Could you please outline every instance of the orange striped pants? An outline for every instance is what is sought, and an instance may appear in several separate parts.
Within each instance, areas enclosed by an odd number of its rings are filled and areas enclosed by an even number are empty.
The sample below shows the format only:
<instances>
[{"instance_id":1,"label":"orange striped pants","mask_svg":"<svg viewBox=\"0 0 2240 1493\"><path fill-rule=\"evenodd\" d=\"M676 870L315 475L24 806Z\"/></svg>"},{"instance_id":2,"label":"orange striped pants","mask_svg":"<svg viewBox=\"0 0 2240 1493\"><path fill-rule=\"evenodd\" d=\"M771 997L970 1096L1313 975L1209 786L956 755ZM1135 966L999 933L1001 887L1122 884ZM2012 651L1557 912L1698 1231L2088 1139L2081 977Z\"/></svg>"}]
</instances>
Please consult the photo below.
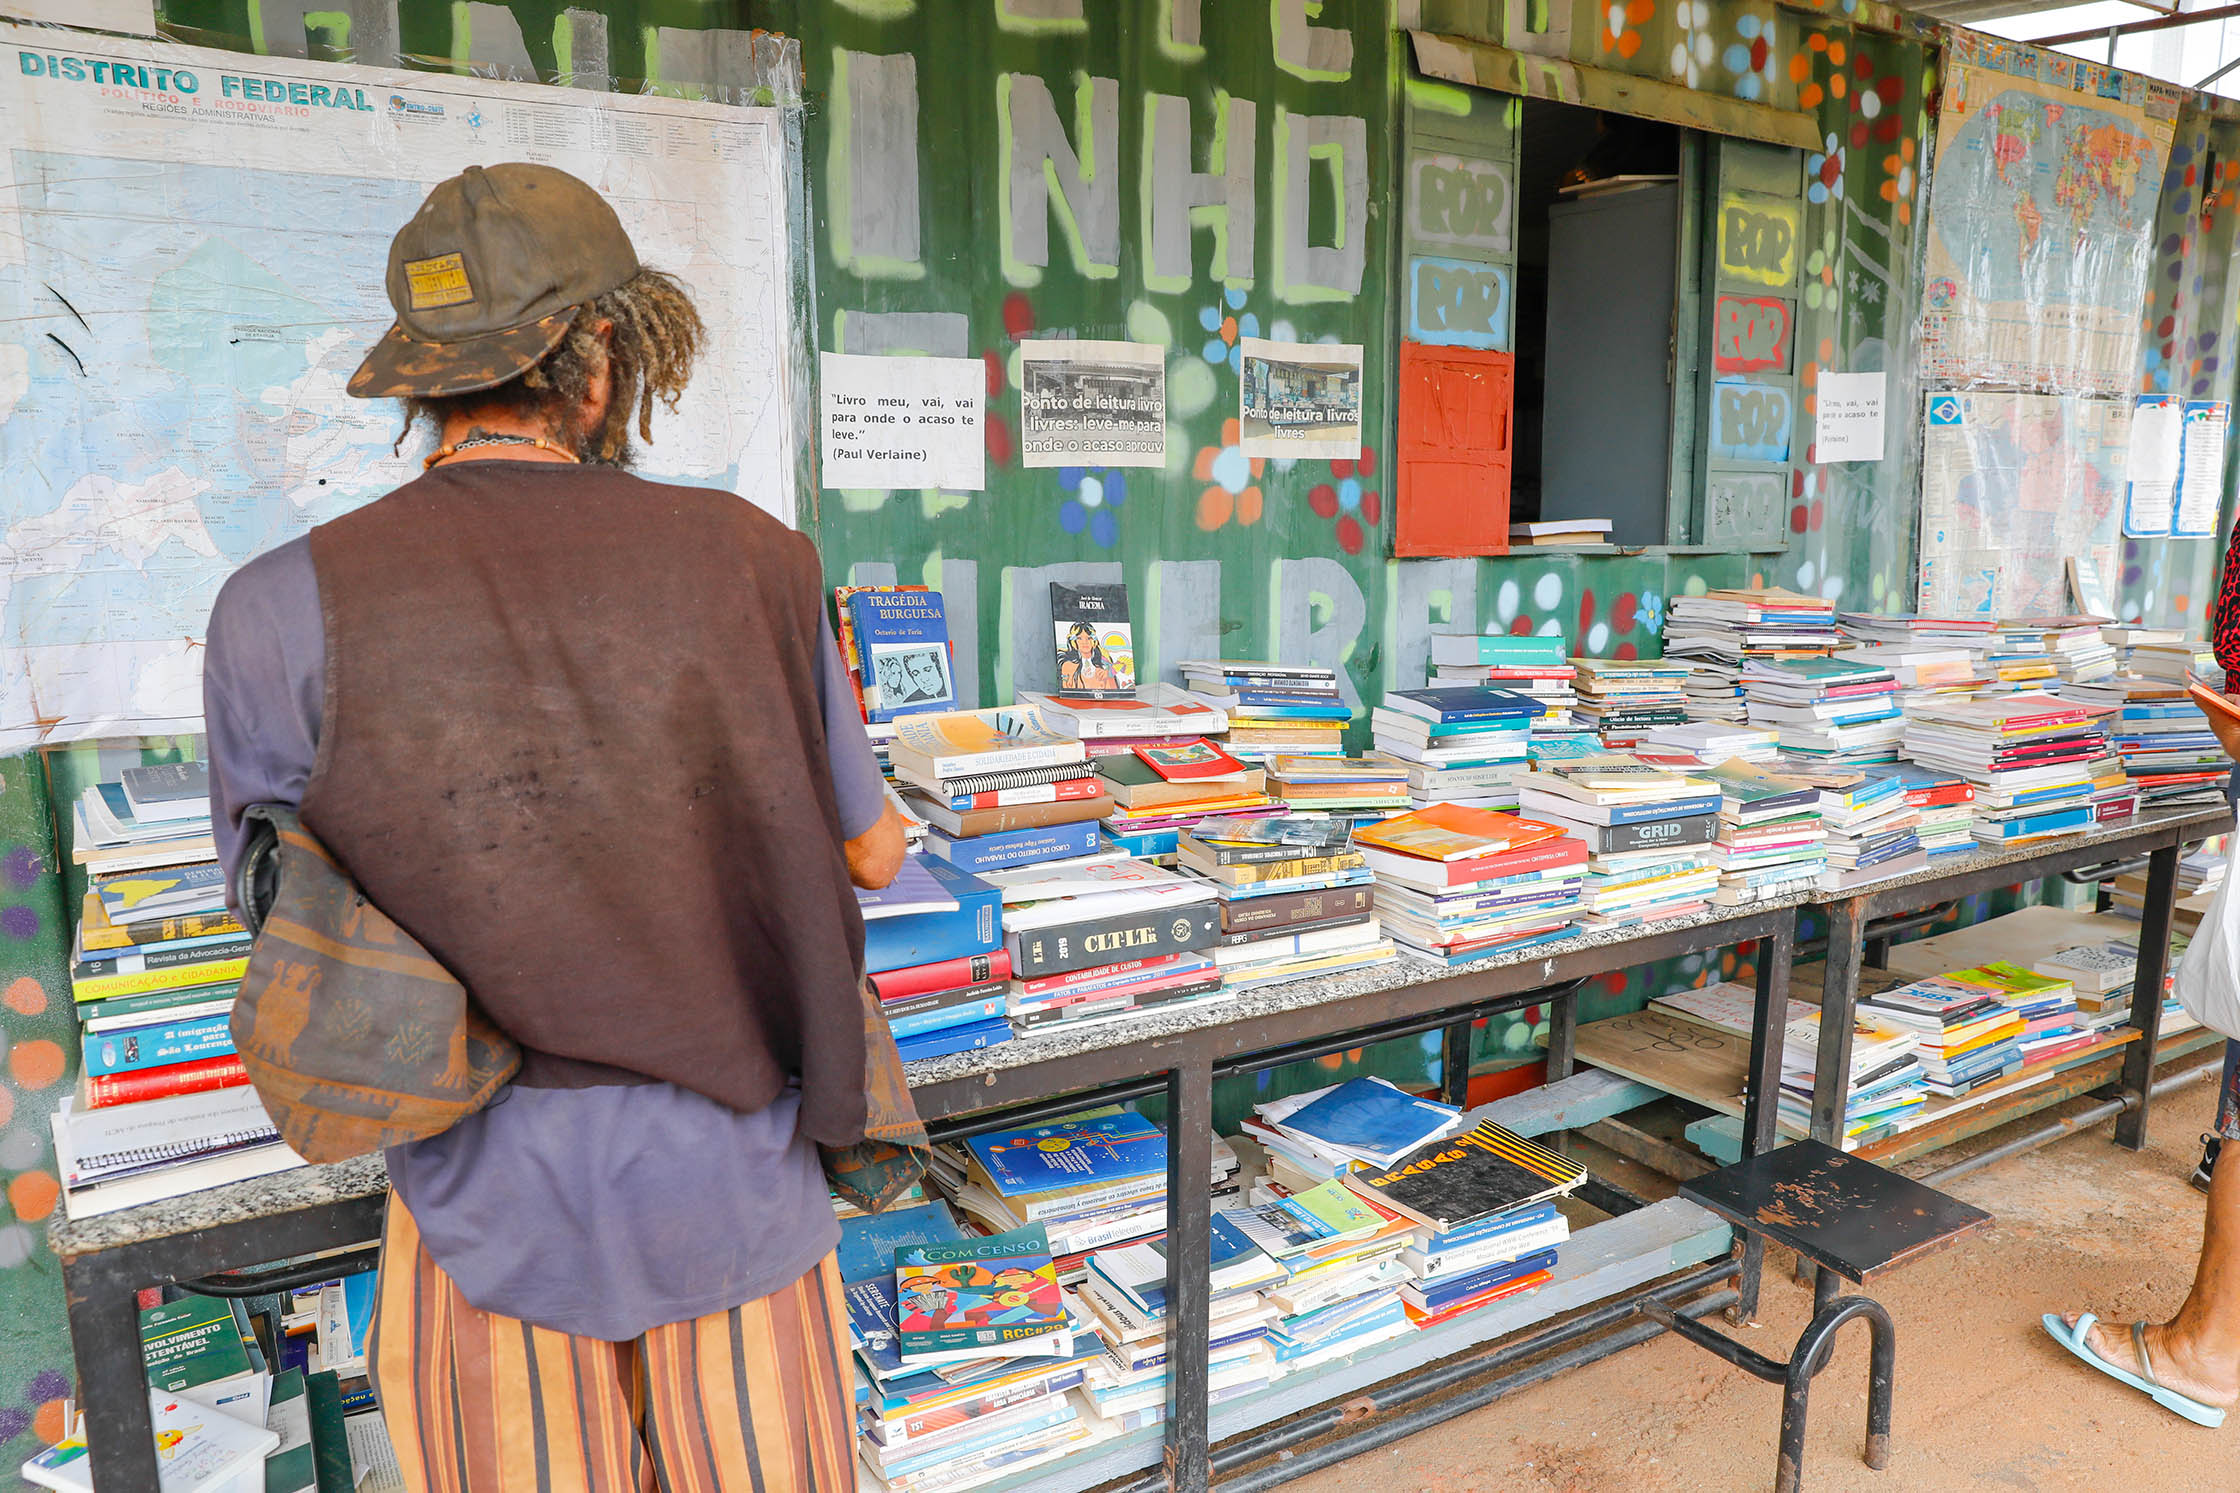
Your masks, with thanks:
<instances>
[{"instance_id":1,"label":"orange striped pants","mask_svg":"<svg viewBox=\"0 0 2240 1493\"><path fill-rule=\"evenodd\" d=\"M387 1209L368 1369L408 1488L414 1493L840 1493L856 1488L845 1316L834 1255L780 1292L720 1313L656 1328L633 1341L614 1343L550 1330L474 1308L427 1253L412 1215L392 1192Z\"/></svg>"}]
</instances>

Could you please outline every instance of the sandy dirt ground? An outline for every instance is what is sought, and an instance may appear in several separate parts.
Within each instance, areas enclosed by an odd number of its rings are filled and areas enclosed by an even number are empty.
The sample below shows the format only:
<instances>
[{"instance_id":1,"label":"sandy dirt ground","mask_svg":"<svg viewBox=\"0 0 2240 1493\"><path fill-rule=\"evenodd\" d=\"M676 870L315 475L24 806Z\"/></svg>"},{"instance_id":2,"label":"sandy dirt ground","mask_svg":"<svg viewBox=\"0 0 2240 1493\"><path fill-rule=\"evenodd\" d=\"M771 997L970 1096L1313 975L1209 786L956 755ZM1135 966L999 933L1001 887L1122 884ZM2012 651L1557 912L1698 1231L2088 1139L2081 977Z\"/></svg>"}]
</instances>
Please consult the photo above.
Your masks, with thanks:
<instances>
[{"instance_id":1,"label":"sandy dirt ground","mask_svg":"<svg viewBox=\"0 0 2240 1493\"><path fill-rule=\"evenodd\" d=\"M2158 1102L2148 1150L2134 1155L2107 1143L2107 1125L1956 1180L1948 1190L1996 1215L1995 1229L1877 1285L1872 1293L1893 1311L1898 1337L1894 1448L1889 1470L1874 1474L1860 1460L1865 1405L1866 1331L1853 1324L1814 1389L1804 1484L1807 1493L1894 1493L1954 1489L2151 1493L2240 1489L2240 1414L2221 1431L2199 1429L2075 1361L2041 1332L2041 1312L2088 1308L2115 1322L2169 1314L2190 1285L2205 1199L2187 1183L2212 1112L2214 1084L2202 1083ZM1290 1485L1304 1493L1492 1493L1497 1490L1756 1493L1772 1486L1781 1393L1691 1345L1665 1337ZM1794 1280L1786 1252L1772 1251L1758 1325L1737 1333L1757 1349L1783 1358L1810 1314L1810 1292ZM1648 1174L1616 1164L1625 1185L1650 1193ZM1610 1158L1581 1144L1579 1159L1601 1168Z\"/></svg>"}]
</instances>

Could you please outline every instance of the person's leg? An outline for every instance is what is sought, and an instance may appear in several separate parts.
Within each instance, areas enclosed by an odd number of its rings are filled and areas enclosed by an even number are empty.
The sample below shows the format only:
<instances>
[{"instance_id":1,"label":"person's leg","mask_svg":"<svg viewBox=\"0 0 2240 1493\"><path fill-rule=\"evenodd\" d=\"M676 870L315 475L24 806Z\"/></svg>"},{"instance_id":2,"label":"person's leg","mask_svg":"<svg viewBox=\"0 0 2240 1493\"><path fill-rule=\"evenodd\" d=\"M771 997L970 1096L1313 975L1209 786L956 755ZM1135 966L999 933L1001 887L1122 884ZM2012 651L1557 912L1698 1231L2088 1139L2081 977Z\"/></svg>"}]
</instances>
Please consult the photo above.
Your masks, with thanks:
<instances>
[{"instance_id":1,"label":"person's leg","mask_svg":"<svg viewBox=\"0 0 2240 1493\"><path fill-rule=\"evenodd\" d=\"M408 1493L654 1493L653 1470L642 1439L633 1388L634 1346L576 1337L473 1308L422 1245L415 1222L394 1192L388 1202L374 1322L367 1349L368 1369Z\"/></svg>"},{"instance_id":2,"label":"person's leg","mask_svg":"<svg viewBox=\"0 0 2240 1493\"><path fill-rule=\"evenodd\" d=\"M2240 1165L2218 1165L2209 1195L2202 1248L2194 1286L2175 1316L2167 1323L2147 1326L2145 1335L2156 1381L2209 1406L2228 1407L2240 1402ZM2127 1325L2097 1322L2086 1342L2105 1361L2128 1372L2139 1373L2137 1355ZM2073 1326L2080 1314L2068 1313L2065 1319Z\"/></svg>"},{"instance_id":3,"label":"person's leg","mask_svg":"<svg viewBox=\"0 0 2240 1493\"><path fill-rule=\"evenodd\" d=\"M654 1329L637 1340L646 1378L646 1436L665 1493L852 1493L856 1486L851 1356L835 1255L827 1255L819 1265L780 1291L733 1309Z\"/></svg>"},{"instance_id":4,"label":"person's leg","mask_svg":"<svg viewBox=\"0 0 2240 1493\"><path fill-rule=\"evenodd\" d=\"M2209 1190L2224 1138L2240 1134L2240 1041L2227 1040L2224 1050L2223 1067L2219 1082L2219 1099L2212 1133L2203 1137L2205 1151L2193 1178L2193 1185L2205 1192Z\"/></svg>"}]
</instances>

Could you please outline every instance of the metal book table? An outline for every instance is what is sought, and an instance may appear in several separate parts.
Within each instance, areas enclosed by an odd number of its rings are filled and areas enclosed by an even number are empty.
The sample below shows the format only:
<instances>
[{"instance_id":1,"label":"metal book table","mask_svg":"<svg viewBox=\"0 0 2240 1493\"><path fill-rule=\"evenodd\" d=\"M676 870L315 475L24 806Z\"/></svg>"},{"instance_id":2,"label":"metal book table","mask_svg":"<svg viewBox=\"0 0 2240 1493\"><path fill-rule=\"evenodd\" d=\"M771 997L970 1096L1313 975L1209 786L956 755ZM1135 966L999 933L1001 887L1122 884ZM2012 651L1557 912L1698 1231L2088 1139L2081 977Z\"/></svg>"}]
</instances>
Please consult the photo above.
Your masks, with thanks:
<instances>
[{"instance_id":1,"label":"metal book table","mask_svg":"<svg viewBox=\"0 0 2240 1493\"><path fill-rule=\"evenodd\" d=\"M1129 1489L1201 1493L1220 1472L1224 1491L1264 1488L1391 1441L1564 1371L1657 1337L1668 1329L1647 1311L1696 1319L1722 1308L1743 1321L1755 1312L1765 1245L1753 1236L1736 1256L1729 1224L1680 1197L1651 1204L1592 1178L1577 1195L1610 1218L1577 1231L1560 1252L1552 1281L1537 1291L1277 1381L1261 1391L1209 1407L1208 1374L1213 1080L1414 1034L1443 1031L1448 1098L1462 1102L1471 1022L1487 1015L1549 1005L1549 1084L1472 1112L1528 1134L1550 1134L1600 1114L1621 1080L1571 1069L1577 983L1601 974L1752 940L1759 941L1752 1094L1776 1093L1798 898L1623 929L1600 930L1452 970L1413 959L1339 976L1304 979L1116 1025L1032 1035L991 1048L910 1065L920 1110L937 1135L953 1136L1064 1114L1089 1103L1161 1094L1168 1105L1171 1291L1167 1424L1097 1442L1069 1457L986 1487L1068 1493L1125 1478ZM335 1166L299 1170L50 1229L50 1244L61 1259L95 1478L104 1493L156 1493L136 1302L137 1290L376 1239L387 1181L377 1156ZM1771 1147L1775 1106L1751 1104L1743 1137L1746 1155ZM332 1261L305 1267L313 1280L337 1273Z\"/></svg>"},{"instance_id":2,"label":"metal book table","mask_svg":"<svg viewBox=\"0 0 2240 1493\"><path fill-rule=\"evenodd\" d=\"M1827 919L1827 951L1810 1129L1811 1138L1840 1147L1861 971L1870 944L1886 945L1890 936L1917 921L1909 916L1964 897L2054 875L2105 876L2143 860L2147 878L2130 1023L2139 1034L2101 1062L2019 1092L2014 1100L1975 1111L1972 1118L1933 1139L1940 1145L2022 1117L2114 1079L2112 1087L2090 1120L2072 1116L1998 1148L2002 1157L2057 1139L2101 1118L2115 1117L2114 1143L2135 1151L2144 1145L2157 1061L2178 1054L2161 1043L2160 1028L2179 859L2186 846L2233 828L2232 811L2220 806L2144 814L2110 826L2022 845L1979 848L1917 873L1899 876L1849 892L1814 894ZM1860 1154L1897 1160L1884 1149L1865 1147Z\"/></svg>"}]
</instances>

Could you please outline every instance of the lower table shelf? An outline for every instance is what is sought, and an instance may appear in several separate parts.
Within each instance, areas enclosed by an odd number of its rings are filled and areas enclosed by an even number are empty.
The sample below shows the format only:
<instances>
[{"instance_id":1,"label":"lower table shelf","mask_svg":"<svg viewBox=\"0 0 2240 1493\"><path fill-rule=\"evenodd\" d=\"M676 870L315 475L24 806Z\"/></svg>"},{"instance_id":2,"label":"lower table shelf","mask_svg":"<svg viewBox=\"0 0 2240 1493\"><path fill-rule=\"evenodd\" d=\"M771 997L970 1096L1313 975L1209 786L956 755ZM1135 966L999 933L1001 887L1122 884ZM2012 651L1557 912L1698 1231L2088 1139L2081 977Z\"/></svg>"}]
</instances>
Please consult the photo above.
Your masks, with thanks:
<instances>
[{"instance_id":1,"label":"lower table shelf","mask_svg":"<svg viewBox=\"0 0 2240 1493\"><path fill-rule=\"evenodd\" d=\"M1222 1442L1352 1394L1725 1255L1731 1246L1730 1226L1696 1204L1673 1197L1581 1229L1560 1248L1551 1282L1529 1295L1495 1304L1454 1321L1363 1350L1357 1355L1286 1377L1259 1392L1212 1406L1209 1439L1217 1450ZM1164 1452L1164 1426L1151 1426L1108 1440L983 1488L978 1493L1078 1493L1159 1465Z\"/></svg>"}]
</instances>

